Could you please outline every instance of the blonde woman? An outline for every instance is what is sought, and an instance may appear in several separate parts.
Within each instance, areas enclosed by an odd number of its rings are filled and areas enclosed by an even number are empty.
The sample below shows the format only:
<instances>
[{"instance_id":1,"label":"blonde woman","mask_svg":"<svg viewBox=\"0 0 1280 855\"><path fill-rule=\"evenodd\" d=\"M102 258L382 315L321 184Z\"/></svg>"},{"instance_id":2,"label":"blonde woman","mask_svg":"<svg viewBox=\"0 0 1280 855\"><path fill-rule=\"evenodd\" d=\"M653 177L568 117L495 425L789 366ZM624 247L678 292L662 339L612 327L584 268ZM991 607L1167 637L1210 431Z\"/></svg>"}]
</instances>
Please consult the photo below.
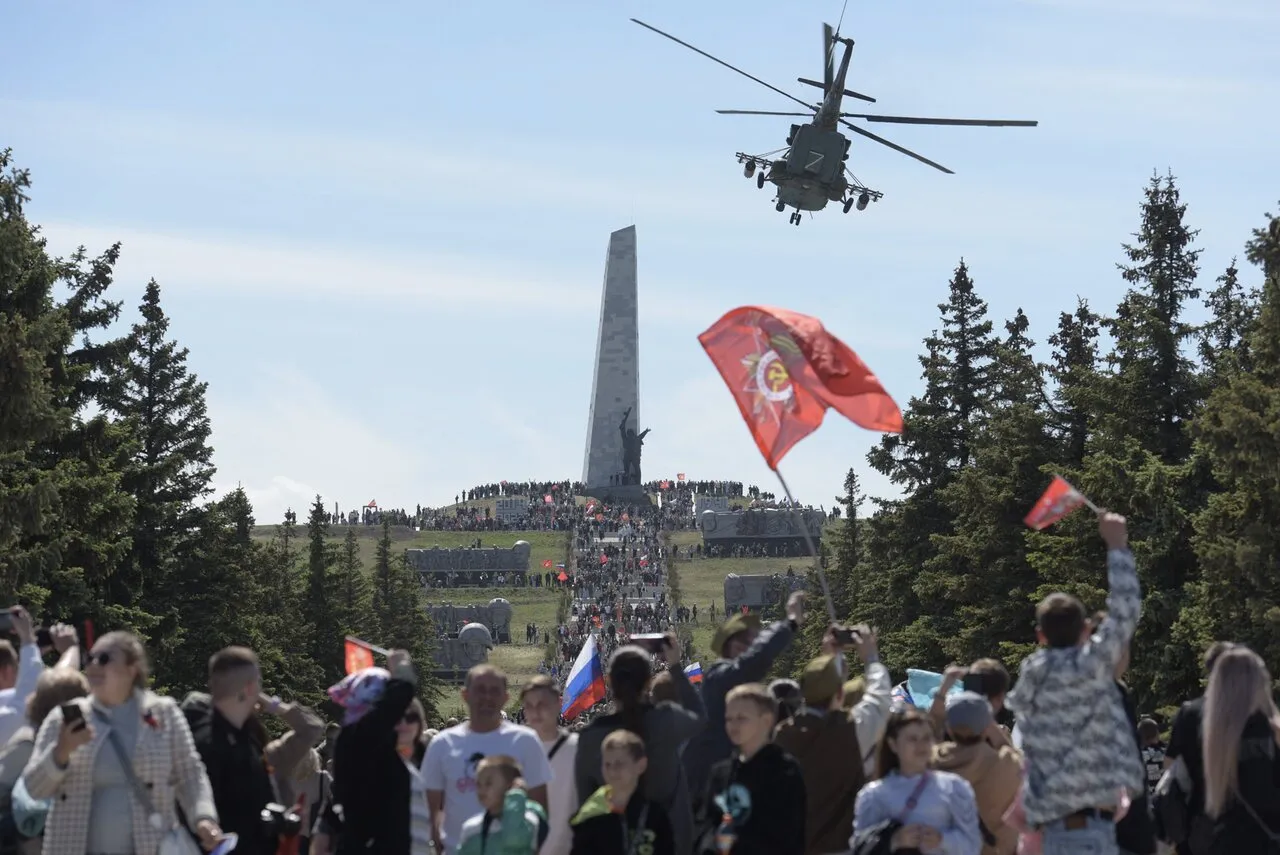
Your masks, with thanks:
<instances>
[{"instance_id":1,"label":"blonde woman","mask_svg":"<svg viewBox=\"0 0 1280 855\"><path fill-rule=\"evenodd\" d=\"M162 839L177 825L175 803L180 803L193 831L207 850L221 837L211 788L184 716L175 701L147 690L148 668L145 650L136 635L113 631L98 640L89 655L87 673L91 696L70 702L78 715L66 719L62 707L54 707L39 729L33 754L22 779L34 799L53 798L45 826L44 855L83 855L87 853L113 853L117 855L156 855Z\"/></svg>"},{"instance_id":2,"label":"blonde woman","mask_svg":"<svg viewBox=\"0 0 1280 855\"><path fill-rule=\"evenodd\" d=\"M1202 739L1205 770L1205 814L1215 822L1210 855L1236 855L1240 853L1280 853L1280 716L1271 694L1271 677L1262 659L1249 648L1239 645L1220 656L1211 672L1205 698L1205 713Z\"/></svg>"}]
</instances>

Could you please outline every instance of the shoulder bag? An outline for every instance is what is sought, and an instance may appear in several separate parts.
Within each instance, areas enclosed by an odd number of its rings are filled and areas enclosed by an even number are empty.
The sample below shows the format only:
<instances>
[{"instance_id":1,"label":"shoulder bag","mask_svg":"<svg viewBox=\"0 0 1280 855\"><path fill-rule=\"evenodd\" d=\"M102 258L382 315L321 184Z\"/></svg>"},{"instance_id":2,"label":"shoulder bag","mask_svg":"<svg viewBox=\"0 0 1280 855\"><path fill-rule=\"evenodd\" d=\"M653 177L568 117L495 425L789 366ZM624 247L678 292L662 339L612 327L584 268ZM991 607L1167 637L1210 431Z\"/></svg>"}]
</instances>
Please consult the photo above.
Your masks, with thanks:
<instances>
[{"instance_id":1,"label":"shoulder bag","mask_svg":"<svg viewBox=\"0 0 1280 855\"><path fill-rule=\"evenodd\" d=\"M137 777L131 760L121 743L118 733L113 729L108 729L107 737L123 769L136 798L148 815L148 822L154 829L163 831L163 818L155 808L146 791ZM202 850L184 827L175 823L163 836L158 847L158 855L203 855Z\"/></svg>"},{"instance_id":2,"label":"shoulder bag","mask_svg":"<svg viewBox=\"0 0 1280 855\"><path fill-rule=\"evenodd\" d=\"M891 850L893 836L905 825L905 821L918 805L919 799L932 777L931 773L926 770L906 801L903 810L894 818L884 820L853 834L852 855L888 855L892 850L905 855L919 851L914 848Z\"/></svg>"}]
</instances>

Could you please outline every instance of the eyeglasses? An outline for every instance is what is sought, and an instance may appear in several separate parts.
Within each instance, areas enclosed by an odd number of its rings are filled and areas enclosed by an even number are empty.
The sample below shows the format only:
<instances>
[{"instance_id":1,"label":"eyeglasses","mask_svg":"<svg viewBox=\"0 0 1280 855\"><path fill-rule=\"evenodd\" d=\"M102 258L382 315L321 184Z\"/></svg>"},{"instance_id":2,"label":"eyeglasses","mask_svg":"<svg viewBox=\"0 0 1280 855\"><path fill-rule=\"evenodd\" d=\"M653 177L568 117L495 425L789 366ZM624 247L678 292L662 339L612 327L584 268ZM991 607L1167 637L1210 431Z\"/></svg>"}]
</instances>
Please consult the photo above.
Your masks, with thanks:
<instances>
[{"instance_id":1,"label":"eyeglasses","mask_svg":"<svg viewBox=\"0 0 1280 855\"><path fill-rule=\"evenodd\" d=\"M100 667L104 667L111 663L115 657L115 651L103 651L96 654L91 654L88 660L89 664L95 664Z\"/></svg>"},{"instance_id":2,"label":"eyeglasses","mask_svg":"<svg viewBox=\"0 0 1280 855\"><path fill-rule=\"evenodd\" d=\"M421 720L419 715L415 712L407 712L402 719L405 724L418 724Z\"/></svg>"}]
</instances>

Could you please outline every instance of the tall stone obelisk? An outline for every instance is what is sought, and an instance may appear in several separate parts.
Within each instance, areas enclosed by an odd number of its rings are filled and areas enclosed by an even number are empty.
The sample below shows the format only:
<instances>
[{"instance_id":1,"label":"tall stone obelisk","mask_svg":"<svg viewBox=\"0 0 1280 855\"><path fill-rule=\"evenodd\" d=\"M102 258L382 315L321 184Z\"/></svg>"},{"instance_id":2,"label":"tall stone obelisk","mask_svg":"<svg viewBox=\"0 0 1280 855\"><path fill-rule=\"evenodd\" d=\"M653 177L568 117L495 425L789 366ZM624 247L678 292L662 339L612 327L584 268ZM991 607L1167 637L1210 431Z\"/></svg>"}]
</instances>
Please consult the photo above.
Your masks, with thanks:
<instances>
[{"instance_id":1,"label":"tall stone obelisk","mask_svg":"<svg viewBox=\"0 0 1280 855\"><path fill-rule=\"evenodd\" d=\"M593 495L615 495L621 497L642 492L638 485L625 485L622 422L628 410L627 426L639 433L638 382L638 358L639 354L636 231L634 225L611 233L606 261L592 392L587 431L583 481Z\"/></svg>"}]
</instances>

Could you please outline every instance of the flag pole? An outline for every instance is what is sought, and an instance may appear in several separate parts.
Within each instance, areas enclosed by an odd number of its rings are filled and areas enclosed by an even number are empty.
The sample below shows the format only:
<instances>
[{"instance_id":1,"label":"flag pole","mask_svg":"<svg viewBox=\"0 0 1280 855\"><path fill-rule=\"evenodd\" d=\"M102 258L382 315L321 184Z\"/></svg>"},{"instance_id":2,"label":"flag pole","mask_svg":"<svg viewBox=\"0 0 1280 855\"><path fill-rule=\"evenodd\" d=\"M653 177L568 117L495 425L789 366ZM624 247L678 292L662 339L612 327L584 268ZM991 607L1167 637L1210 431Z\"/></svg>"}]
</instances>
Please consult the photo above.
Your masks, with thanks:
<instances>
[{"instance_id":1,"label":"flag pole","mask_svg":"<svg viewBox=\"0 0 1280 855\"><path fill-rule=\"evenodd\" d=\"M391 651L387 649L370 643L352 636L346 636L345 640L349 642L365 648L373 652L378 653L384 656L389 656Z\"/></svg>"},{"instance_id":2,"label":"flag pole","mask_svg":"<svg viewBox=\"0 0 1280 855\"><path fill-rule=\"evenodd\" d=\"M823 570L817 548L809 534L806 521L799 512L794 498L784 477L777 467L772 468L780 483L788 500L790 510L800 529L822 586L829 618L832 625L836 624L837 620L832 597L824 570Z\"/></svg>"}]
</instances>

